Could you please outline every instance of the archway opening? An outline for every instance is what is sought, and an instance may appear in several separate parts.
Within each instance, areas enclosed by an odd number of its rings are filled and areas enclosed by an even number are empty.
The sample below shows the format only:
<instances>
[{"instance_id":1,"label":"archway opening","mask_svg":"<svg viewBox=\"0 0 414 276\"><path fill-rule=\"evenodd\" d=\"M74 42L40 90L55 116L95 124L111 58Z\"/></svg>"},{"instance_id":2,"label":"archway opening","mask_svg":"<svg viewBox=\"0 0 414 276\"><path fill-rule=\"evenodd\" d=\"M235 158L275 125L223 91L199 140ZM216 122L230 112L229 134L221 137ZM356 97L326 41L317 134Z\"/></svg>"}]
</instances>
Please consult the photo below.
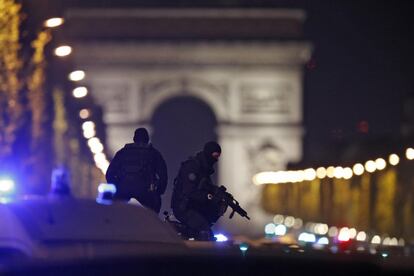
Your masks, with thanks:
<instances>
[{"instance_id":1,"label":"archway opening","mask_svg":"<svg viewBox=\"0 0 414 276\"><path fill-rule=\"evenodd\" d=\"M169 178L167 190L162 199L162 207L161 211L166 210L170 211L170 205L173 186L173 181L177 174L181 163L190 156L201 150L205 142L212 140L218 141L215 131L217 124L216 116L212 110L206 103L199 99L194 97L175 97L168 100L157 107L151 119L151 125L153 129L151 140L154 145L163 155L166 161L168 170L168 178ZM213 181L216 181L217 172L213 177Z\"/></svg>"}]
</instances>

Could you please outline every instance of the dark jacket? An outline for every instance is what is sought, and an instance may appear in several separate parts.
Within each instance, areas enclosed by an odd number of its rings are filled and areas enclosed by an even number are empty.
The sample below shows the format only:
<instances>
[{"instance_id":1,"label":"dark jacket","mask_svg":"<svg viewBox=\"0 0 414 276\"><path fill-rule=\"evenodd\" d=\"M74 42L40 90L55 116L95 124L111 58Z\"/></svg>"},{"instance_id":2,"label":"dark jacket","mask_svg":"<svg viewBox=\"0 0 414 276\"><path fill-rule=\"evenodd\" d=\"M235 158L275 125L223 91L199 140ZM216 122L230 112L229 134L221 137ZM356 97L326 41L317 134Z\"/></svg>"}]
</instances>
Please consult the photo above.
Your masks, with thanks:
<instances>
[{"instance_id":1,"label":"dark jacket","mask_svg":"<svg viewBox=\"0 0 414 276\"><path fill-rule=\"evenodd\" d=\"M117 193L123 196L120 197L135 197L136 194L144 194L150 192L155 192L160 195L161 195L165 192L167 184L167 169L165 161L159 151L154 148L151 144L141 144L131 143L125 145L122 149L118 151L111 162L106 174L107 183L113 183L117 188Z\"/></svg>"},{"instance_id":2,"label":"dark jacket","mask_svg":"<svg viewBox=\"0 0 414 276\"><path fill-rule=\"evenodd\" d=\"M208 164L202 152L199 152L195 157L191 157L182 163L178 175L174 182L174 188L171 207L172 207L174 213L181 212L188 210L194 210L206 217L210 217L212 212L211 208L217 208L214 203L212 195L214 195L218 188L211 180L210 176L214 173L213 167Z\"/></svg>"}]
</instances>

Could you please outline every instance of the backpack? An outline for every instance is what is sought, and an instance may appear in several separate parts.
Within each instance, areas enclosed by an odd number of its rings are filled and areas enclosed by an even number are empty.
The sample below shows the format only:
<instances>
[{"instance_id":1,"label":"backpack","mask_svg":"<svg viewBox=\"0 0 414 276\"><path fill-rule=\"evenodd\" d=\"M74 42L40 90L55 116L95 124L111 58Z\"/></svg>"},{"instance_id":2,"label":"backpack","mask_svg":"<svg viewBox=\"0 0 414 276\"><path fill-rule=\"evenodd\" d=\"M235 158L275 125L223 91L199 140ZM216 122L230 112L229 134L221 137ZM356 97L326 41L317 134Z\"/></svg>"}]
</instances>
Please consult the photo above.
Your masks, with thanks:
<instances>
[{"instance_id":1,"label":"backpack","mask_svg":"<svg viewBox=\"0 0 414 276\"><path fill-rule=\"evenodd\" d=\"M139 183L140 187L146 190L150 189L150 185L154 183L155 167L155 163L153 151L152 147L146 145L144 146L132 144L127 144L124 148L121 170L121 182L130 182Z\"/></svg>"}]
</instances>

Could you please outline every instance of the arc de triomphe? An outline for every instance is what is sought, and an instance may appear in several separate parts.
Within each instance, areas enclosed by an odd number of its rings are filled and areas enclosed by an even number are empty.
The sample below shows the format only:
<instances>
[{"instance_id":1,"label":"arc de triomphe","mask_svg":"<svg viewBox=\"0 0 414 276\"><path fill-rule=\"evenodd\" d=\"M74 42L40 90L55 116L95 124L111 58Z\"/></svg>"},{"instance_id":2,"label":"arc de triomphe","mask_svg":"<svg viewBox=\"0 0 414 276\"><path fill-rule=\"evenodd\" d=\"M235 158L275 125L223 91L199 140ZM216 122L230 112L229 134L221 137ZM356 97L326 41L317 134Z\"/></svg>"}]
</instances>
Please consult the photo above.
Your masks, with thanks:
<instances>
[{"instance_id":1,"label":"arc de triomphe","mask_svg":"<svg viewBox=\"0 0 414 276\"><path fill-rule=\"evenodd\" d=\"M131 140L131 133L136 126L148 125L154 112L159 105L174 97L187 96L198 98L208 105L215 114L218 125L216 131L219 142L224 150L219 165L219 183L224 183L247 211L252 219L249 223L240 217L233 220L223 227L235 234L240 233L258 235L263 232L263 226L272 219L271 214L266 214L261 207L261 188L252 184L252 176L258 171L283 169L289 163L301 160L303 135L302 120L302 67L310 55L310 45L300 40L301 28L305 14L298 10L167 10L157 9L135 10L73 10L68 13L70 31L74 39L75 67L86 71L85 84L89 86L96 101L103 106L109 150L113 153ZM90 33L78 26L90 26ZM175 33L169 30L179 28Z\"/></svg>"}]
</instances>

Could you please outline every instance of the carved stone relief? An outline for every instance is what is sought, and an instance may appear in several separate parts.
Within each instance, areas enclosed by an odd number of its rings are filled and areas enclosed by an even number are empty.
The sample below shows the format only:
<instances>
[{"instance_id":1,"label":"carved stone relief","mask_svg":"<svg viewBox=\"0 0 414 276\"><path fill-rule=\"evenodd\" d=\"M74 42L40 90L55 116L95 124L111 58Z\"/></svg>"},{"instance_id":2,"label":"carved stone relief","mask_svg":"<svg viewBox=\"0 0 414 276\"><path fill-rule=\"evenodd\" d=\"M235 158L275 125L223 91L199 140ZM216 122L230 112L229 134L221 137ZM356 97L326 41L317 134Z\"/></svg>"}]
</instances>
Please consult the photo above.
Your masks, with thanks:
<instances>
[{"instance_id":1,"label":"carved stone relief","mask_svg":"<svg viewBox=\"0 0 414 276\"><path fill-rule=\"evenodd\" d=\"M291 93L292 89L291 85L287 82L277 83L265 83L245 82L240 85L240 95L241 99L240 104L240 112L245 115L252 114L285 114L289 113L289 93Z\"/></svg>"},{"instance_id":2,"label":"carved stone relief","mask_svg":"<svg viewBox=\"0 0 414 276\"><path fill-rule=\"evenodd\" d=\"M141 103L145 106L144 110L151 111L155 110L157 106L150 106L154 104L156 105L171 97L188 96L194 96L205 100L215 110L226 110L226 106L229 106L230 98L228 84L224 82L215 83L209 80L193 77L178 77L176 78L152 80L143 81L141 87ZM151 114L143 114L143 120L147 119ZM217 116L228 117L221 114L216 114Z\"/></svg>"},{"instance_id":3,"label":"carved stone relief","mask_svg":"<svg viewBox=\"0 0 414 276\"><path fill-rule=\"evenodd\" d=\"M117 82L105 83L99 82L94 87L94 92L95 98L97 102L105 107L105 112L110 113L124 113L128 111L130 96L130 92L131 88L127 83L121 82Z\"/></svg>"},{"instance_id":4,"label":"carved stone relief","mask_svg":"<svg viewBox=\"0 0 414 276\"><path fill-rule=\"evenodd\" d=\"M282 150L271 141L267 140L254 147L250 147L247 149L249 158L250 170L252 175L262 171L271 171L281 169L283 169L286 161L286 157L284 155Z\"/></svg>"}]
</instances>

